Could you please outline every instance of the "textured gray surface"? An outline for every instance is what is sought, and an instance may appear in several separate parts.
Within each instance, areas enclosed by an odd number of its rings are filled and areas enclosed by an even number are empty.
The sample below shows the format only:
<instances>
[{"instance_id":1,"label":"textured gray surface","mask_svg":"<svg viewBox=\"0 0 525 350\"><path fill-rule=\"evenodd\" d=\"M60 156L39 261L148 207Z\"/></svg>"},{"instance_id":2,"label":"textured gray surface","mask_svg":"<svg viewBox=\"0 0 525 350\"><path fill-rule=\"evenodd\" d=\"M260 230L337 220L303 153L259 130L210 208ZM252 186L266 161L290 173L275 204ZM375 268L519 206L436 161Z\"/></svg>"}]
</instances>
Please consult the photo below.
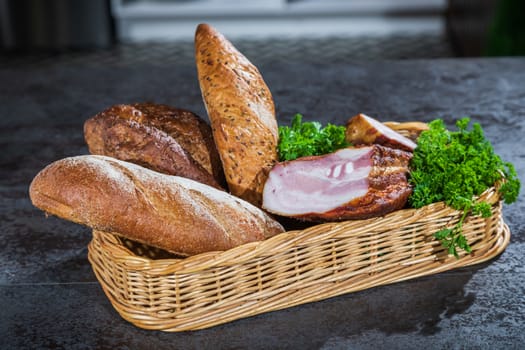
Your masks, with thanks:
<instances>
[{"instance_id":1,"label":"textured gray surface","mask_svg":"<svg viewBox=\"0 0 525 350\"><path fill-rule=\"evenodd\" d=\"M0 205L1 236L0 251L0 336L4 348L131 349L269 348L334 349L419 349L424 347L442 349L519 349L525 341L525 270L522 257L525 246L524 191L517 202L503 209L512 233L511 243L502 255L484 264L346 295L238 321L201 331L174 334L141 330L121 319L105 297L92 272L86 257L89 229L44 214L30 204L27 192L32 177L47 164L63 157L87 153L82 133L83 121L111 104L144 101L164 103L192 110L205 116L194 67L190 65L164 65L141 63L131 66L106 66L74 62L54 64L24 65L0 70ZM383 120L429 120L440 117L451 124L454 119L467 115L480 122L502 158L514 163L523 183L525 172L525 149L522 144L525 121L525 59L451 59L330 63L305 63L263 62L259 67L273 93L280 123L287 122L299 111L308 119L343 123L355 113L363 112Z\"/></svg>"},{"instance_id":2,"label":"textured gray surface","mask_svg":"<svg viewBox=\"0 0 525 350\"><path fill-rule=\"evenodd\" d=\"M355 59L366 60L373 60L419 58L437 58L454 56L451 44L446 36L439 34L420 33L422 34L400 34L387 36L331 37L308 39L289 39L285 38L268 40L261 39L257 40L240 39L233 42L237 48L251 59L254 63L259 64L279 62L326 63L340 63ZM39 52L34 52L27 55L9 54L0 57L0 65L15 67L23 67L28 64L42 66L72 63L95 65L132 66L139 64L145 64L157 66L192 64L194 59L194 47L192 41L177 41L173 42L149 42L138 44L121 44L105 50L85 51L66 51L53 53Z\"/></svg>"}]
</instances>

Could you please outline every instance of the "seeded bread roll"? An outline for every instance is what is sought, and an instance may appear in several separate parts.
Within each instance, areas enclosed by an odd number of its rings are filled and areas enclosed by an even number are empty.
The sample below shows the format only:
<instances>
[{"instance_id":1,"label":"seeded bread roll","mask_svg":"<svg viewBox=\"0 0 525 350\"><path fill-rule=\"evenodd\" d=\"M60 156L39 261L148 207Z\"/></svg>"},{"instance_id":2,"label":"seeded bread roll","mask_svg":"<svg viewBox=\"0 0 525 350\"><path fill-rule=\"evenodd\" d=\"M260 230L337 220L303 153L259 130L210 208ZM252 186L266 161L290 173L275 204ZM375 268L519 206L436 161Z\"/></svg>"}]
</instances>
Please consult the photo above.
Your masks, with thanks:
<instances>
[{"instance_id":1,"label":"seeded bread roll","mask_svg":"<svg viewBox=\"0 0 525 350\"><path fill-rule=\"evenodd\" d=\"M284 231L283 227L260 209L243 200L204 184L185 178L167 175L127 162L121 161L111 157L92 155L87 155L62 159L51 164L42 170L33 180L30 187L30 197L34 205L47 213L102 231L115 233L124 237L181 255L186 256L212 251L226 250L248 242L263 240Z\"/></svg>"},{"instance_id":2,"label":"seeded bread roll","mask_svg":"<svg viewBox=\"0 0 525 350\"><path fill-rule=\"evenodd\" d=\"M274 104L271 93L257 68L242 54L219 32L207 24L200 24L197 28L195 38L195 52L199 83L212 128L214 139L219 152L228 185L231 193L244 199L257 206L261 205L263 187L269 171L278 159L277 149L278 131Z\"/></svg>"},{"instance_id":3,"label":"seeded bread roll","mask_svg":"<svg viewBox=\"0 0 525 350\"><path fill-rule=\"evenodd\" d=\"M167 174L185 177L219 188L224 188L226 184L219 155L213 140L210 126L197 115L189 111L161 104L145 103L138 103L129 105L115 105L99 113L85 122L84 127L84 134L90 153L109 156L122 160L127 161Z\"/></svg>"}]
</instances>

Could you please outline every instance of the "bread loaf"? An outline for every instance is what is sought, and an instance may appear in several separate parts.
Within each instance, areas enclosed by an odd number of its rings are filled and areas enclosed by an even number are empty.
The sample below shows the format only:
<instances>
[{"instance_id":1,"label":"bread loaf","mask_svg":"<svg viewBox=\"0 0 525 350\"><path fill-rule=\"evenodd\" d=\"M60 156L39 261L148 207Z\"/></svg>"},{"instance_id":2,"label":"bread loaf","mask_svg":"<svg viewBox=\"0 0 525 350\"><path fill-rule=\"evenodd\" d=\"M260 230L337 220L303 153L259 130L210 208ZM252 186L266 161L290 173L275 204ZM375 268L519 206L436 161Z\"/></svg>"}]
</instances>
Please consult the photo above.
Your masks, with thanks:
<instances>
[{"instance_id":1,"label":"bread loaf","mask_svg":"<svg viewBox=\"0 0 525 350\"><path fill-rule=\"evenodd\" d=\"M109 156L122 160L131 162L163 173L185 177L219 188L224 188L226 185L219 156L213 140L210 126L197 115L187 110L180 109L165 105L149 103L138 103L130 105L115 105L99 113L85 122L84 127L84 134L90 153Z\"/></svg>"},{"instance_id":2,"label":"bread loaf","mask_svg":"<svg viewBox=\"0 0 525 350\"><path fill-rule=\"evenodd\" d=\"M278 159L277 149L278 133L274 104L271 93L257 68L242 54L219 32L207 24L200 24L197 28L195 38L195 56L200 87L211 124L215 142L220 155L230 192L260 207L262 196L262 190L269 171Z\"/></svg>"},{"instance_id":3,"label":"bread loaf","mask_svg":"<svg viewBox=\"0 0 525 350\"><path fill-rule=\"evenodd\" d=\"M104 156L84 155L60 160L48 165L33 180L30 187L30 198L35 206L50 214L102 231L111 232L121 235L127 238L185 256L197 254L208 251L225 250L249 242L262 240L284 231L281 225L261 210L252 205L225 192L189 179L162 174L131 163Z\"/></svg>"}]
</instances>

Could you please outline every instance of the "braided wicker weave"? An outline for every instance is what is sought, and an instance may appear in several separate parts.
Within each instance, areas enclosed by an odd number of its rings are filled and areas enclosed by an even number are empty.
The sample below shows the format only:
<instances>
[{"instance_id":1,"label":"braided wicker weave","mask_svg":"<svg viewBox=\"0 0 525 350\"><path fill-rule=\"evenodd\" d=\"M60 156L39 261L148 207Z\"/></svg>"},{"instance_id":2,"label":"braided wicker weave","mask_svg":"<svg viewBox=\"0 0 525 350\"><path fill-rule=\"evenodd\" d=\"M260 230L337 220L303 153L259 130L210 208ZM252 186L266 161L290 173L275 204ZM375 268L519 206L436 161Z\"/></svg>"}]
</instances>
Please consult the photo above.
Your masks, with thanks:
<instances>
[{"instance_id":1,"label":"braided wicker weave","mask_svg":"<svg viewBox=\"0 0 525 350\"><path fill-rule=\"evenodd\" d=\"M467 218L462 229L472 248L472 254L461 254L459 259L449 256L432 234L445 226L451 226L459 220L460 213L438 202L419 209L400 210L380 218L317 225L301 231L288 231L262 242L249 243L227 251L206 253L183 259L166 256L166 253L127 241L113 234L95 231L89 247L89 259L96 275L110 301L122 317L141 328L174 331L201 329L245 317L364 289L483 262L501 253L509 242L510 233L502 217L501 204L497 190L491 187L480 198L493 204L493 215L486 219L473 216Z\"/></svg>"},{"instance_id":2,"label":"braided wicker weave","mask_svg":"<svg viewBox=\"0 0 525 350\"><path fill-rule=\"evenodd\" d=\"M181 259L163 251L127 240L111 233L94 231L88 255L94 271L105 293L114 307L123 318L141 328L168 331L180 331L201 329L262 313L320 300L342 294L414 278L487 261L501 253L509 243L510 232L502 217L502 206L498 190L493 186L478 198L491 204L493 216L486 218L468 216L463 225L463 231L472 249L471 254L460 253L459 259L449 255L432 234L445 227L453 227L463 214L439 202L417 209L404 209L373 219L321 224L302 230L288 231L264 241L250 243L222 252L212 252ZM427 125L419 122L403 123L390 122L384 124L414 140Z\"/></svg>"}]
</instances>

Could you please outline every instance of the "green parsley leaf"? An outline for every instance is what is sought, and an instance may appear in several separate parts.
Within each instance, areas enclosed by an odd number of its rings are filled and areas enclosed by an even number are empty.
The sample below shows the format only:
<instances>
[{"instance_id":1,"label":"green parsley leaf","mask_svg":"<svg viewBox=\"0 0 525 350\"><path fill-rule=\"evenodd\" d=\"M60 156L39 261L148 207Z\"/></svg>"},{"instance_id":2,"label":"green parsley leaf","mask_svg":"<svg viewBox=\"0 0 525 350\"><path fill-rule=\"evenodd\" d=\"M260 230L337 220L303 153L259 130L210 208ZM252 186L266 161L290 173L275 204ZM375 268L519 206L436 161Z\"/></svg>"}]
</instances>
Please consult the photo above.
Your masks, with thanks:
<instances>
[{"instance_id":1,"label":"green parsley leaf","mask_svg":"<svg viewBox=\"0 0 525 350\"><path fill-rule=\"evenodd\" d=\"M278 151L280 161L287 160L293 160L300 157L307 156L327 154L333 152L338 149L346 147L350 145L346 140L345 135L345 126L337 126L329 123L323 128L319 122L302 122L302 114L296 114L292 121L291 126L279 126L279 138Z\"/></svg>"},{"instance_id":2,"label":"green parsley leaf","mask_svg":"<svg viewBox=\"0 0 525 350\"><path fill-rule=\"evenodd\" d=\"M504 161L495 153L491 144L485 137L480 124L474 123L471 130L467 130L471 119L463 118L456 122L458 131L450 131L446 129L444 123L440 118L429 123L429 130L424 131L420 134L410 165L411 169L410 182L413 187L413 192L409 199L409 204L416 209L435 202L443 201L452 208L463 211L462 217L454 228L441 230L434 235L450 253L458 257L457 248L470 252L472 250L462 232L462 225L467 214L480 215L485 218L491 215L490 204L482 202L475 202L473 198L504 178L499 190L505 203L510 204L517 200L520 188L520 182L513 165Z\"/></svg>"}]
</instances>

